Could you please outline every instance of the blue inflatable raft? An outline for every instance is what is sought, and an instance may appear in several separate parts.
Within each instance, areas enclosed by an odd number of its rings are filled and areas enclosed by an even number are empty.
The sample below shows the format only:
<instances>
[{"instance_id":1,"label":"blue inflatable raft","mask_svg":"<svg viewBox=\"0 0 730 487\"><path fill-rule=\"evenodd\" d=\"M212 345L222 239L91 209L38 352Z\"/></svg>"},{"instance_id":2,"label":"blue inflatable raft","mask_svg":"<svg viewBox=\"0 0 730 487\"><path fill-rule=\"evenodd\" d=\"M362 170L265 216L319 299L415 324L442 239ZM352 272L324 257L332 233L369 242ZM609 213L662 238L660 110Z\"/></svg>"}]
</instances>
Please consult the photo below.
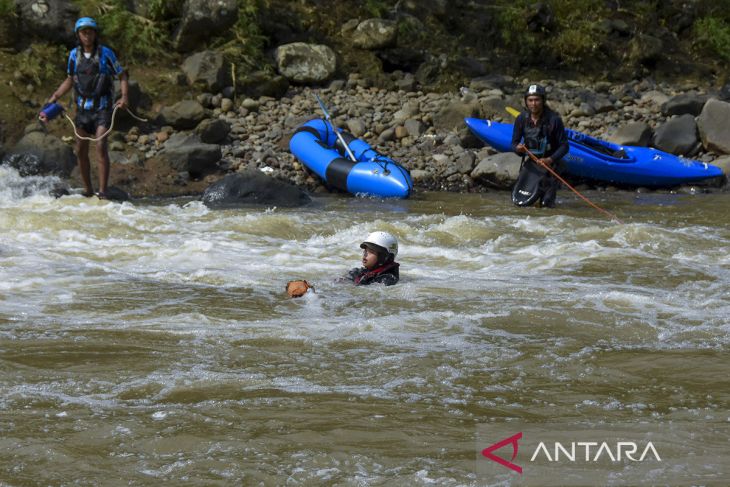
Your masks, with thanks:
<instances>
[{"instance_id":1,"label":"blue inflatable raft","mask_svg":"<svg viewBox=\"0 0 730 487\"><path fill-rule=\"evenodd\" d=\"M290 141L290 150L305 166L314 172L330 186L354 194L364 194L385 197L407 198L413 189L413 185L409 172L391 159L377 152L365 141L358 139L345 131L340 133L357 161L351 161L329 122L321 119L307 121L296 130Z\"/></svg>"},{"instance_id":2,"label":"blue inflatable raft","mask_svg":"<svg viewBox=\"0 0 730 487\"><path fill-rule=\"evenodd\" d=\"M568 173L575 176L617 184L653 187L669 187L723 176L722 170L713 165L683 158L653 148L630 146L622 146L591 137L582 133L566 129L570 147L568 155L563 159ZM505 152L512 151L511 142L513 125L475 118L465 118L466 124L476 136L499 151Z\"/></svg>"}]
</instances>

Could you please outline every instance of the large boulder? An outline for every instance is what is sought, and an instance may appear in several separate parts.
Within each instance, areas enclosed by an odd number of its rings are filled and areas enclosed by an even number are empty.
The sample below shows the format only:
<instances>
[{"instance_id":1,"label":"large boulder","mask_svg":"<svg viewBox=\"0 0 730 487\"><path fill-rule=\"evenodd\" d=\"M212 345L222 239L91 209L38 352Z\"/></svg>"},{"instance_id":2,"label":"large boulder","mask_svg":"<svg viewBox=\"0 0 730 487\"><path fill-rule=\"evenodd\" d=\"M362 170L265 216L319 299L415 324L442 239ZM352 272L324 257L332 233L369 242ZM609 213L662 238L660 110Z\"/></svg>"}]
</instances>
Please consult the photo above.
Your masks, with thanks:
<instances>
[{"instance_id":1,"label":"large boulder","mask_svg":"<svg viewBox=\"0 0 730 487\"><path fill-rule=\"evenodd\" d=\"M708 150L719 153L726 154L730 154L730 125L727 120L730 120L730 103L725 102L714 99L710 99L705 105L697 121L700 136L703 146Z\"/></svg>"},{"instance_id":2,"label":"large boulder","mask_svg":"<svg viewBox=\"0 0 730 487\"><path fill-rule=\"evenodd\" d=\"M75 22L79 16L80 9L72 1L56 0L15 0L24 34L37 37L53 43L69 44L75 41L74 26Z\"/></svg>"},{"instance_id":3,"label":"large boulder","mask_svg":"<svg viewBox=\"0 0 730 487\"><path fill-rule=\"evenodd\" d=\"M138 81L129 77L128 82L128 106L133 111L138 108L149 108L151 105L151 99L149 95L143 91ZM121 95L121 87L120 82L117 78L114 82L115 92L117 95ZM118 112L118 116L122 115L122 113L126 113L126 111Z\"/></svg>"},{"instance_id":4,"label":"large boulder","mask_svg":"<svg viewBox=\"0 0 730 487\"><path fill-rule=\"evenodd\" d=\"M186 58L182 65L182 69L190 85L195 85L200 86L209 91L215 93L219 92L225 85L226 81L226 72L223 54L219 52L209 51L208 50L196 53Z\"/></svg>"},{"instance_id":5,"label":"large boulder","mask_svg":"<svg viewBox=\"0 0 730 487\"><path fill-rule=\"evenodd\" d=\"M47 133L41 128L36 129L35 125L26 129L26 133L4 159L4 163L16 168L22 176L35 175L56 175L62 177L68 177L76 164L76 158L71 147L62 142L58 137Z\"/></svg>"},{"instance_id":6,"label":"large boulder","mask_svg":"<svg viewBox=\"0 0 730 487\"><path fill-rule=\"evenodd\" d=\"M186 172L195 177L217 170L217 163L222 157L222 153L220 145L203 143L197 135L179 134L174 134L165 143L163 148L159 153L159 157L166 161L174 169L180 172Z\"/></svg>"},{"instance_id":7,"label":"large boulder","mask_svg":"<svg viewBox=\"0 0 730 487\"><path fill-rule=\"evenodd\" d=\"M179 51L190 51L214 35L225 30L234 25L238 17L238 6L236 0L186 0L184 5L180 22L173 36L173 47Z\"/></svg>"},{"instance_id":8,"label":"large boulder","mask_svg":"<svg viewBox=\"0 0 730 487\"><path fill-rule=\"evenodd\" d=\"M264 71L254 71L239 79L237 85L237 92L254 98L258 98L264 96L272 97L278 99L285 95L289 87L289 82L286 77L279 75L273 75Z\"/></svg>"},{"instance_id":9,"label":"large boulder","mask_svg":"<svg viewBox=\"0 0 730 487\"><path fill-rule=\"evenodd\" d=\"M336 69L336 56L334 51L326 45L310 44L299 42L279 46L275 51L275 58L279 72L289 80L296 83L321 83L332 77Z\"/></svg>"},{"instance_id":10,"label":"large boulder","mask_svg":"<svg viewBox=\"0 0 730 487\"><path fill-rule=\"evenodd\" d=\"M508 116L507 107L511 105L504 98L497 96L490 96L483 99L480 103L480 113L486 118L493 119L496 117L502 118Z\"/></svg>"},{"instance_id":11,"label":"large boulder","mask_svg":"<svg viewBox=\"0 0 730 487\"><path fill-rule=\"evenodd\" d=\"M207 207L216 209L233 208L252 205L259 205L283 207L296 207L304 205L311 201L308 195L298 187L275 179L257 170L249 170L244 172L229 175L208 187L202 196L202 200Z\"/></svg>"},{"instance_id":12,"label":"large boulder","mask_svg":"<svg viewBox=\"0 0 730 487\"><path fill-rule=\"evenodd\" d=\"M467 103L459 101L452 101L443 107L434 118L434 127L437 129L447 131L460 128L464 125L464 118L471 117L478 117L480 108L478 101L474 101Z\"/></svg>"},{"instance_id":13,"label":"large boulder","mask_svg":"<svg viewBox=\"0 0 730 487\"><path fill-rule=\"evenodd\" d=\"M187 130L195 127L205 118L206 114L204 107L199 102L191 100L183 100L170 107L163 107L159 115L159 121L161 125L169 125L179 130Z\"/></svg>"},{"instance_id":14,"label":"large boulder","mask_svg":"<svg viewBox=\"0 0 730 487\"><path fill-rule=\"evenodd\" d=\"M692 94L681 94L671 98L661 106L661 113L667 116L689 114L696 116L700 114L704 105L707 100L707 96Z\"/></svg>"},{"instance_id":15,"label":"large boulder","mask_svg":"<svg viewBox=\"0 0 730 487\"><path fill-rule=\"evenodd\" d=\"M395 21L377 18L365 20L358 25L352 34L352 42L355 47L371 50L389 47L395 45L397 36L397 24Z\"/></svg>"},{"instance_id":16,"label":"large boulder","mask_svg":"<svg viewBox=\"0 0 730 487\"><path fill-rule=\"evenodd\" d=\"M635 63L647 65L652 65L665 55L665 48L662 40L651 35L645 34L637 34L632 40L629 45L628 55L630 60Z\"/></svg>"},{"instance_id":17,"label":"large boulder","mask_svg":"<svg viewBox=\"0 0 730 487\"><path fill-rule=\"evenodd\" d=\"M196 127L195 132L203 143L212 144L219 144L223 142L231 131L231 125L226 121L222 119L205 119Z\"/></svg>"},{"instance_id":18,"label":"large boulder","mask_svg":"<svg viewBox=\"0 0 730 487\"><path fill-rule=\"evenodd\" d=\"M727 178L730 174L730 156L723 156L710 163L718 167L722 170Z\"/></svg>"},{"instance_id":19,"label":"large boulder","mask_svg":"<svg viewBox=\"0 0 730 487\"><path fill-rule=\"evenodd\" d=\"M621 145L640 146L644 147L648 146L652 139L652 131L649 125L644 122L632 122L622 126L614 133L610 136L609 141Z\"/></svg>"},{"instance_id":20,"label":"large boulder","mask_svg":"<svg viewBox=\"0 0 730 487\"><path fill-rule=\"evenodd\" d=\"M484 183L504 189L512 188L518 177L522 158L516 154L511 152L505 152L492 155L481 160L471 173L471 178L478 182Z\"/></svg>"},{"instance_id":21,"label":"large boulder","mask_svg":"<svg viewBox=\"0 0 730 487\"><path fill-rule=\"evenodd\" d=\"M655 132L653 144L658 149L677 155L685 155L690 153L697 145L699 141L697 134L697 127L694 116L687 114L672 118L662 125L657 128Z\"/></svg>"}]
</instances>

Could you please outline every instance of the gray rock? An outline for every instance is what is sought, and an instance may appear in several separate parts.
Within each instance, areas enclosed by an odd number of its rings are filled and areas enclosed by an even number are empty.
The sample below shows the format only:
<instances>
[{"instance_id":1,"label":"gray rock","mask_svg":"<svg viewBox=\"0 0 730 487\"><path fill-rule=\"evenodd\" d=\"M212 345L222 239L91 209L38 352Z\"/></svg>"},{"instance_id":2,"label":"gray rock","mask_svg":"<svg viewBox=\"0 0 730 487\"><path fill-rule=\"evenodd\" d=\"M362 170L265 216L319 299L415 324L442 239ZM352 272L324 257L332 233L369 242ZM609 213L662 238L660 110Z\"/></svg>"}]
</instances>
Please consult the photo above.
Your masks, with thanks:
<instances>
[{"instance_id":1,"label":"gray rock","mask_svg":"<svg viewBox=\"0 0 730 487\"><path fill-rule=\"evenodd\" d=\"M404 126L410 136L416 138L421 136L425 131L425 125L420 120L414 119L409 119L404 122Z\"/></svg>"},{"instance_id":2,"label":"gray rock","mask_svg":"<svg viewBox=\"0 0 730 487\"><path fill-rule=\"evenodd\" d=\"M341 79L337 79L339 80L333 80L329 85L328 89L332 92L334 93L341 90L345 87L346 81Z\"/></svg>"},{"instance_id":3,"label":"gray rock","mask_svg":"<svg viewBox=\"0 0 730 487\"><path fill-rule=\"evenodd\" d=\"M450 130L460 128L464 125L464 118L479 116L479 102L465 103L458 101L452 101L439 111L434 120L434 127L440 130Z\"/></svg>"},{"instance_id":4,"label":"gray rock","mask_svg":"<svg viewBox=\"0 0 730 487\"><path fill-rule=\"evenodd\" d=\"M640 100L645 103L652 103L661 106L669 100L669 97L665 94L657 90L651 90L642 94Z\"/></svg>"},{"instance_id":5,"label":"gray rock","mask_svg":"<svg viewBox=\"0 0 730 487\"><path fill-rule=\"evenodd\" d=\"M73 2L58 0L16 0L16 7L24 35L37 37L56 44L75 44L76 40L73 29L75 22L79 16L80 9Z\"/></svg>"},{"instance_id":6,"label":"gray rock","mask_svg":"<svg viewBox=\"0 0 730 487\"><path fill-rule=\"evenodd\" d=\"M631 122L619 128L608 140L612 142L621 145L641 146L644 147L648 146L652 139L652 131L648 124L644 122Z\"/></svg>"},{"instance_id":7,"label":"gray rock","mask_svg":"<svg viewBox=\"0 0 730 487\"><path fill-rule=\"evenodd\" d=\"M205 110L199 102L191 100L183 100L170 107L164 107L160 113L161 124L166 125L170 125L176 129L181 130L191 129L198 125L205 117Z\"/></svg>"},{"instance_id":8,"label":"gray rock","mask_svg":"<svg viewBox=\"0 0 730 487\"><path fill-rule=\"evenodd\" d=\"M404 123L408 119L416 117L420 114L420 108L418 100L412 100L405 103L400 110L396 111L393 115L393 119L394 123Z\"/></svg>"},{"instance_id":9,"label":"gray rock","mask_svg":"<svg viewBox=\"0 0 730 487\"><path fill-rule=\"evenodd\" d=\"M200 175L211 172L216 169L216 164L222 157L221 146L214 144L208 144L201 142L197 135L174 134L165 142L164 147L158 156L169 163L172 168L178 171L185 171L195 175Z\"/></svg>"},{"instance_id":10,"label":"gray rock","mask_svg":"<svg viewBox=\"0 0 730 487\"><path fill-rule=\"evenodd\" d=\"M210 93L201 93L201 94L197 96L196 100L205 108L212 108L212 101L213 95Z\"/></svg>"},{"instance_id":11,"label":"gray rock","mask_svg":"<svg viewBox=\"0 0 730 487\"><path fill-rule=\"evenodd\" d=\"M234 101L229 98L223 97L221 100L220 106L221 110L222 113L226 113L232 110L233 108L233 102Z\"/></svg>"},{"instance_id":12,"label":"gray rock","mask_svg":"<svg viewBox=\"0 0 730 487\"><path fill-rule=\"evenodd\" d=\"M260 105L259 102L250 98L246 98L241 102L241 106L252 112L254 112L258 111Z\"/></svg>"},{"instance_id":13,"label":"gray rock","mask_svg":"<svg viewBox=\"0 0 730 487\"><path fill-rule=\"evenodd\" d=\"M427 180L431 177L431 173L425 170L415 169L410 171L411 178L414 184L418 184L423 182Z\"/></svg>"},{"instance_id":14,"label":"gray rock","mask_svg":"<svg viewBox=\"0 0 730 487\"><path fill-rule=\"evenodd\" d=\"M722 170L726 177L730 174L730 156L724 156L719 158L712 161L711 164L712 164L718 167Z\"/></svg>"},{"instance_id":15,"label":"gray rock","mask_svg":"<svg viewBox=\"0 0 730 487\"><path fill-rule=\"evenodd\" d=\"M106 199L113 201L126 201L130 200L130 195L125 191L115 186L111 186L107 188L106 195Z\"/></svg>"},{"instance_id":16,"label":"gray rock","mask_svg":"<svg viewBox=\"0 0 730 487\"><path fill-rule=\"evenodd\" d=\"M26 133L4 159L4 163L16 168L22 176L33 175L57 175L63 177L68 177L76 164L76 158L71 147L63 143L59 138L41 131L31 131Z\"/></svg>"},{"instance_id":17,"label":"gray rock","mask_svg":"<svg viewBox=\"0 0 730 487\"><path fill-rule=\"evenodd\" d=\"M360 137L364 135L367 131L367 127L365 123L361 120L357 118L348 119L346 123L347 128L350 132L350 133L356 137Z\"/></svg>"},{"instance_id":18,"label":"gray rock","mask_svg":"<svg viewBox=\"0 0 730 487\"><path fill-rule=\"evenodd\" d=\"M463 174L467 174L471 172L474 167L474 160L475 162L474 154L470 152L464 152L458 156L454 162L453 166L458 173Z\"/></svg>"},{"instance_id":19,"label":"gray rock","mask_svg":"<svg viewBox=\"0 0 730 487\"><path fill-rule=\"evenodd\" d=\"M689 153L694 149L698 142L697 127L694 116L687 114L672 118L657 128L654 135L653 145L659 149L677 155L685 155Z\"/></svg>"},{"instance_id":20,"label":"gray rock","mask_svg":"<svg viewBox=\"0 0 730 487\"><path fill-rule=\"evenodd\" d=\"M365 20L359 24L352 34L352 43L357 47L368 50L385 48L392 46L396 43L397 33L397 23L393 21L379 18Z\"/></svg>"},{"instance_id":21,"label":"gray rock","mask_svg":"<svg viewBox=\"0 0 730 487\"><path fill-rule=\"evenodd\" d=\"M727 120L730 120L730 103L725 102L710 98L704 106L702 111L697 121L700 136L703 146L708 150L722 154L730 154L730 125Z\"/></svg>"},{"instance_id":22,"label":"gray rock","mask_svg":"<svg viewBox=\"0 0 730 487\"><path fill-rule=\"evenodd\" d=\"M297 42L280 46L276 49L274 54L279 72L288 79L297 83L321 83L332 77L336 69L336 55L329 46Z\"/></svg>"},{"instance_id":23,"label":"gray rock","mask_svg":"<svg viewBox=\"0 0 730 487\"><path fill-rule=\"evenodd\" d=\"M173 35L173 47L179 51L187 51L192 50L217 33L224 31L235 24L238 17L238 6L236 0L185 0L183 7L182 16L178 27Z\"/></svg>"},{"instance_id":24,"label":"gray rock","mask_svg":"<svg viewBox=\"0 0 730 487\"><path fill-rule=\"evenodd\" d=\"M661 111L663 115L667 116L689 114L696 116L700 114L704 105L707 101L707 97L703 95L691 94L682 94L671 98L661 106Z\"/></svg>"},{"instance_id":25,"label":"gray rock","mask_svg":"<svg viewBox=\"0 0 730 487\"><path fill-rule=\"evenodd\" d=\"M385 130L378 136L378 143L382 143L391 141L395 140L395 129L393 128L389 128Z\"/></svg>"},{"instance_id":26,"label":"gray rock","mask_svg":"<svg viewBox=\"0 0 730 487\"><path fill-rule=\"evenodd\" d=\"M279 75L273 75L265 71L255 71L240 79L237 85L237 92L254 98L258 98L264 96L272 97L278 99L282 97L287 91L289 87L289 82L286 77Z\"/></svg>"},{"instance_id":27,"label":"gray rock","mask_svg":"<svg viewBox=\"0 0 730 487\"><path fill-rule=\"evenodd\" d=\"M199 135L201 142L208 144L219 144L223 142L231 131L231 127L229 123L221 119L205 119L196 127L195 132Z\"/></svg>"},{"instance_id":28,"label":"gray rock","mask_svg":"<svg viewBox=\"0 0 730 487\"><path fill-rule=\"evenodd\" d=\"M395 85L397 89L402 90L406 92L412 92L416 90L417 82L413 74L409 73L406 73L403 78L399 79L395 81Z\"/></svg>"},{"instance_id":29,"label":"gray rock","mask_svg":"<svg viewBox=\"0 0 730 487\"><path fill-rule=\"evenodd\" d=\"M633 38L629 45L629 59L636 63L645 64L650 64L655 62L661 58L664 53L664 48L662 40L650 35L640 33Z\"/></svg>"},{"instance_id":30,"label":"gray rock","mask_svg":"<svg viewBox=\"0 0 730 487\"><path fill-rule=\"evenodd\" d=\"M208 187L202 196L202 200L207 207L216 209L233 208L254 205L259 205L283 207L296 207L305 205L311 201L310 197L300 189L295 186L282 182L264 174L257 170L248 170L244 172L229 175Z\"/></svg>"},{"instance_id":31,"label":"gray rock","mask_svg":"<svg viewBox=\"0 0 730 487\"><path fill-rule=\"evenodd\" d=\"M596 113L604 113L609 112L615 110L614 104L608 97L604 96L597 96L595 100L593 101L592 105Z\"/></svg>"},{"instance_id":32,"label":"gray rock","mask_svg":"<svg viewBox=\"0 0 730 487\"><path fill-rule=\"evenodd\" d=\"M521 163L521 157L511 152L493 154L481 160L471 173L471 178L478 182L486 183L501 188L508 189L515 183L518 177Z\"/></svg>"},{"instance_id":33,"label":"gray rock","mask_svg":"<svg viewBox=\"0 0 730 487\"><path fill-rule=\"evenodd\" d=\"M504 117L508 115L507 108L509 106L506 100L498 96L491 96L483 99L480 103L480 113L485 118L493 119L495 117Z\"/></svg>"},{"instance_id":34,"label":"gray rock","mask_svg":"<svg viewBox=\"0 0 730 487\"><path fill-rule=\"evenodd\" d=\"M226 70L225 68L223 54L219 52L209 51L202 51L187 57L183 63L182 68L190 85L197 85L213 92L217 92L221 90L226 82Z\"/></svg>"}]
</instances>

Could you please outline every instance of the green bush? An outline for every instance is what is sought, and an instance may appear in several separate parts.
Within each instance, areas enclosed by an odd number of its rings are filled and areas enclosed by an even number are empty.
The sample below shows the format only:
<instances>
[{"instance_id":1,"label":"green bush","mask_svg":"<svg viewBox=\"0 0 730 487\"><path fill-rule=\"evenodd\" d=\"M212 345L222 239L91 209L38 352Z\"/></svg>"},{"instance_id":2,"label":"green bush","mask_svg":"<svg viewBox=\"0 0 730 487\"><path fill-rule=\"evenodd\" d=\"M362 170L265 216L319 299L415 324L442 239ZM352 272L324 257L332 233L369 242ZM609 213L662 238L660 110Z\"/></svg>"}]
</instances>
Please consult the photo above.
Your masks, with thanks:
<instances>
[{"instance_id":1,"label":"green bush","mask_svg":"<svg viewBox=\"0 0 730 487\"><path fill-rule=\"evenodd\" d=\"M730 24L723 20L713 17L705 17L695 21L693 28L693 33L697 44L700 48L707 49L727 61L730 61Z\"/></svg>"},{"instance_id":2,"label":"green bush","mask_svg":"<svg viewBox=\"0 0 730 487\"><path fill-rule=\"evenodd\" d=\"M549 26L532 31L528 29L528 20L535 11L535 0L501 0L494 6L495 18L499 36L504 46L524 60L533 61L539 59L557 59L568 64L577 64L588 57L594 56L605 35L596 28L597 24L606 14L604 2L597 0L551 0L544 2L552 14L552 19Z\"/></svg>"},{"instance_id":3,"label":"green bush","mask_svg":"<svg viewBox=\"0 0 730 487\"><path fill-rule=\"evenodd\" d=\"M94 17L99 22L102 41L114 47L117 51L123 62L138 61L154 57L166 57L168 52L169 36L164 22L156 21L137 15L127 9L122 0L113 0L102 2L91 0L84 0L79 2L81 9L81 15ZM158 2L152 2L151 9Z\"/></svg>"},{"instance_id":4,"label":"green bush","mask_svg":"<svg viewBox=\"0 0 730 487\"><path fill-rule=\"evenodd\" d=\"M34 83L36 85L40 85L49 80L56 80L65 77L65 65L68 53L65 47L44 43L32 43L30 47L19 54L12 59L12 68L21 74L23 80Z\"/></svg>"},{"instance_id":5,"label":"green bush","mask_svg":"<svg viewBox=\"0 0 730 487\"><path fill-rule=\"evenodd\" d=\"M16 15L16 6L14 0L0 0L0 17L10 17Z\"/></svg>"},{"instance_id":6,"label":"green bush","mask_svg":"<svg viewBox=\"0 0 730 487\"><path fill-rule=\"evenodd\" d=\"M258 23L259 8L256 0L238 0L238 18L233 27L211 42L211 47L220 50L224 55L228 62L238 65L242 65L248 68L257 68L265 65L263 51L266 39L262 34Z\"/></svg>"}]
</instances>

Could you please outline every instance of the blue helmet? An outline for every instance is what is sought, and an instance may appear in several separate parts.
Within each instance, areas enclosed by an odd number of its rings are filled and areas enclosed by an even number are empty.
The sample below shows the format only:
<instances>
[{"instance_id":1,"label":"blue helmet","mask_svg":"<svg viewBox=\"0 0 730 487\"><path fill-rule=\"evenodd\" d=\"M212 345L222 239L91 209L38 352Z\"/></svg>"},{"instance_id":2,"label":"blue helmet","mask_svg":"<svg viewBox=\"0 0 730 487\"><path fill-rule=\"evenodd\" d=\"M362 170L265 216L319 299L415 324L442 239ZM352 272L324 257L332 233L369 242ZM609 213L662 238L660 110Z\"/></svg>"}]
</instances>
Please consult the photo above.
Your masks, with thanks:
<instances>
[{"instance_id":1,"label":"blue helmet","mask_svg":"<svg viewBox=\"0 0 730 487\"><path fill-rule=\"evenodd\" d=\"M91 28L98 31L98 26L96 22L93 18L89 17L82 17L77 20L75 26L74 32L77 33L82 29L87 28Z\"/></svg>"}]
</instances>

